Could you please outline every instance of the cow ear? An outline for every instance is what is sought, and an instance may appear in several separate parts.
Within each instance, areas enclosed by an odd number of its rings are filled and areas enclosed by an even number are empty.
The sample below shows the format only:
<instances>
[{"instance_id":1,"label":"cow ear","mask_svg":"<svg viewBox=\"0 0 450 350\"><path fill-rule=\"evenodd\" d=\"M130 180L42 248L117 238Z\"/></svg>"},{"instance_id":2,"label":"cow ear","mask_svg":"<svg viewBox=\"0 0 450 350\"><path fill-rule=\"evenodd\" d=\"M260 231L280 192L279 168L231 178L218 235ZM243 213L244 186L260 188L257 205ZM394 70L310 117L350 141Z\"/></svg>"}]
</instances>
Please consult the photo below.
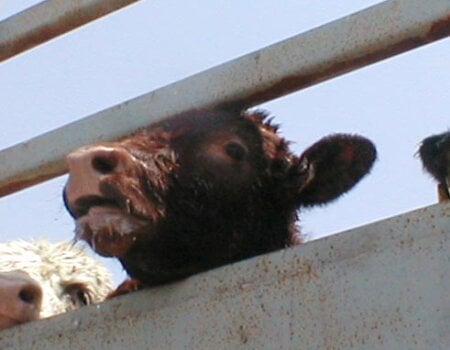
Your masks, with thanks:
<instances>
[{"instance_id":1,"label":"cow ear","mask_svg":"<svg viewBox=\"0 0 450 350\"><path fill-rule=\"evenodd\" d=\"M450 172L450 131L445 133L431 136L426 138L422 141L418 151L418 154L426 171L434 177L434 179L440 183L445 183Z\"/></svg>"},{"instance_id":2,"label":"cow ear","mask_svg":"<svg viewBox=\"0 0 450 350\"><path fill-rule=\"evenodd\" d=\"M308 148L300 157L296 159L293 165L298 175L297 191L297 202L299 206L308 206L324 204L335 199L352 188L363 177L369 172L376 158L376 151L375 147L371 141L363 137L355 135L339 134L334 134L320 140Z\"/></svg>"}]
</instances>

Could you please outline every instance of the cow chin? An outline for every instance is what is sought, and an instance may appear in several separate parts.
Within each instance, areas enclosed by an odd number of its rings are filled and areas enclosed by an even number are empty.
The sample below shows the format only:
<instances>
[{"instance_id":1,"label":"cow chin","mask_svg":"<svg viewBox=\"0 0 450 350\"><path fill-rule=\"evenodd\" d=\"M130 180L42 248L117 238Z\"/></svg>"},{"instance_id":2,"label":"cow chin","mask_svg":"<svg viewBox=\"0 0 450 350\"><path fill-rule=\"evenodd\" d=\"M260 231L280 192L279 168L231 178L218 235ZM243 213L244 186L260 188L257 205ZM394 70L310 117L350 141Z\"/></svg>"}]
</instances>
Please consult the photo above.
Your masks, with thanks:
<instances>
[{"instance_id":1,"label":"cow chin","mask_svg":"<svg viewBox=\"0 0 450 350\"><path fill-rule=\"evenodd\" d=\"M149 223L133 216L117 208L103 207L91 207L87 214L77 219L76 224L76 240L84 240L90 245L95 252L105 257L123 257L131 248L135 243L143 228Z\"/></svg>"}]
</instances>

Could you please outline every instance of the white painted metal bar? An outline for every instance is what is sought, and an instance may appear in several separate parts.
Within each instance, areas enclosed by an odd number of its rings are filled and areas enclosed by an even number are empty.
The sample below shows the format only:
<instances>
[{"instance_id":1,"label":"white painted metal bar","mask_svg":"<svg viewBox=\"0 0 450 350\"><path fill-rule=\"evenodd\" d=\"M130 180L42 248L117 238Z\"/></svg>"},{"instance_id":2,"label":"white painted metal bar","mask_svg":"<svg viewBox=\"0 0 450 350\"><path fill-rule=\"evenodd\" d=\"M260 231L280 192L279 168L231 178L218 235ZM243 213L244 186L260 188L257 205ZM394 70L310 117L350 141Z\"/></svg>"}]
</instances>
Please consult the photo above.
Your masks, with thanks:
<instances>
[{"instance_id":1,"label":"white painted metal bar","mask_svg":"<svg viewBox=\"0 0 450 350\"><path fill-rule=\"evenodd\" d=\"M192 277L184 281L167 286L139 292L78 311L0 332L0 348L4 350L15 349L106 349L323 349L332 350L343 349L374 350L381 349L450 350L450 204L440 204L422 209L289 249L258 257Z\"/></svg>"},{"instance_id":2,"label":"white painted metal bar","mask_svg":"<svg viewBox=\"0 0 450 350\"><path fill-rule=\"evenodd\" d=\"M80 0L76 1L58 0L47 0L17 14L0 22L0 62L31 48L36 46L96 19L139 0Z\"/></svg>"},{"instance_id":3,"label":"white painted metal bar","mask_svg":"<svg viewBox=\"0 0 450 350\"><path fill-rule=\"evenodd\" d=\"M448 36L450 32L450 0L390 0L355 14L330 23L216 67L95 114L0 152L0 195L5 195L61 174L65 172L64 158L67 153L82 145L98 141L115 139L151 123L181 112L196 108L225 107L243 108L255 105L312 85L383 59Z\"/></svg>"}]
</instances>

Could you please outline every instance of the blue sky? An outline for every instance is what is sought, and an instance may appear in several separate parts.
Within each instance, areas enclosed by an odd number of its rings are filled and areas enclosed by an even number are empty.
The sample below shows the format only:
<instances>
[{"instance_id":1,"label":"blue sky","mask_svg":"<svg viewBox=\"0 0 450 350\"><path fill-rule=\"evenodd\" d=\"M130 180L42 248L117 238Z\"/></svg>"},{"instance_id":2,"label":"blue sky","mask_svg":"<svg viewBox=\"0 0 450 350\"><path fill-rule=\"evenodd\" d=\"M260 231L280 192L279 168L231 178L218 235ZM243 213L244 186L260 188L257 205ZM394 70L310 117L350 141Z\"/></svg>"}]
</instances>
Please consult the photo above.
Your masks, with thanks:
<instances>
[{"instance_id":1,"label":"blue sky","mask_svg":"<svg viewBox=\"0 0 450 350\"><path fill-rule=\"evenodd\" d=\"M3 87L0 94L1 115L0 149L7 147L193 74L375 4L380 1L359 0L333 1L264 0L254 1L205 1L144 0L0 64L0 79ZM370 176L366 178L351 192L333 204L302 213L301 224L304 233L311 239L324 236L428 205L436 202L435 184L423 172L414 154L420 141L428 135L449 130L450 72L450 43L447 39L395 57L259 106L272 112L282 127L283 135L295 142L294 148L299 152L324 135L335 132L359 133L372 139L377 144L379 159ZM62 203L61 192L66 177L56 179L0 199L0 240L36 237L46 237L54 241L73 238L73 224ZM40 1L0 0L0 20ZM106 259L107 264L114 272L117 283L125 276L114 259Z\"/></svg>"}]
</instances>

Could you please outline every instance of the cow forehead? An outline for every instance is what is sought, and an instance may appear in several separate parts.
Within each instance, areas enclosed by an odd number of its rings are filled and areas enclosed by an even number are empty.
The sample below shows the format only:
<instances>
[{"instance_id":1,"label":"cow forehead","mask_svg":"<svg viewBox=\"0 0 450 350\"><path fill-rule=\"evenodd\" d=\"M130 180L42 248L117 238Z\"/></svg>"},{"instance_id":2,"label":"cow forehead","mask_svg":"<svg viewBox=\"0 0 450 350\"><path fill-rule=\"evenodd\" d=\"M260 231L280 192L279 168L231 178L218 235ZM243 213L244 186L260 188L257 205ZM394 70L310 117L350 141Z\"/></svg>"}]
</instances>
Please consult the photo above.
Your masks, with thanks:
<instances>
[{"instance_id":1,"label":"cow forehead","mask_svg":"<svg viewBox=\"0 0 450 350\"><path fill-rule=\"evenodd\" d=\"M222 135L237 135L250 144L262 144L263 152L270 158L280 157L280 150L284 156L288 154L289 142L278 134L278 125L273 123L271 118L264 112L259 111L253 112L238 113L219 111L201 111L188 113L170 118L162 122L150 126L122 139L117 143L135 154L156 153L165 148L175 147L180 144L179 150L184 151L184 144L190 144L205 140L206 138L213 139L215 134Z\"/></svg>"},{"instance_id":2,"label":"cow forehead","mask_svg":"<svg viewBox=\"0 0 450 350\"><path fill-rule=\"evenodd\" d=\"M48 282L53 285L60 284L69 283L76 279L76 281L89 284L96 283L101 285L103 280L104 287L108 289L111 278L110 272L96 260L88 255L81 247L75 246L70 242L50 243L46 241L35 240L37 241L16 241L0 243L0 272L16 270L21 270L26 272L40 283L44 283Z\"/></svg>"}]
</instances>

